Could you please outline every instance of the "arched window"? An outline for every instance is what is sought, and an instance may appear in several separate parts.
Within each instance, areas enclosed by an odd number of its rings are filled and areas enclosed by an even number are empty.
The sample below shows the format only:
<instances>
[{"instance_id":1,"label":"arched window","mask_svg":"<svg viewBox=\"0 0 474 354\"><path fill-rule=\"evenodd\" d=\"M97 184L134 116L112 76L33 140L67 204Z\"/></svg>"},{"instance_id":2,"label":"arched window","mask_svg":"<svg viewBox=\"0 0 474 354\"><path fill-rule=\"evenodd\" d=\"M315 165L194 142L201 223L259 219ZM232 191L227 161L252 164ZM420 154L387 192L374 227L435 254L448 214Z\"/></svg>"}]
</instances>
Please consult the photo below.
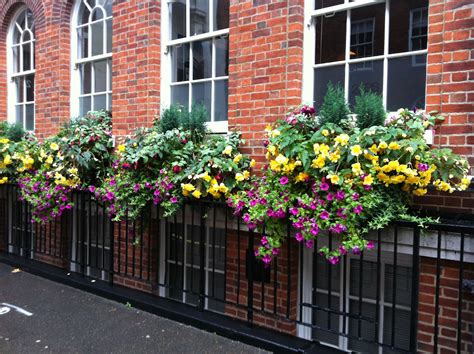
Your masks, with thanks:
<instances>
[{"instance_id":1,"label":"arched window","mask_svg":"<svg viewBox=\"0 0 474 354\"><path fill-rule=\"evenodd\" d=\"M92 110L106 109L111 111L112 91L111 69L112 61L112 0L78 0L73 13L72 50L72 68L71 95L72 115L83 115Z\"/></svg>"},{"instance_id":2,"label":"arched window","mask_svg":"<svg viewBox=\"0 0 474 354\"><path fill-rule=\"evenodd\" d=\"M35 24L32 12L25 7L21 7L13 16L8 35L8 56L9 88L9 121L17 123L21 125L27 130L34 131L35 103L35 94L34 90L35 86Z\"/></svg>"}]
</instances>

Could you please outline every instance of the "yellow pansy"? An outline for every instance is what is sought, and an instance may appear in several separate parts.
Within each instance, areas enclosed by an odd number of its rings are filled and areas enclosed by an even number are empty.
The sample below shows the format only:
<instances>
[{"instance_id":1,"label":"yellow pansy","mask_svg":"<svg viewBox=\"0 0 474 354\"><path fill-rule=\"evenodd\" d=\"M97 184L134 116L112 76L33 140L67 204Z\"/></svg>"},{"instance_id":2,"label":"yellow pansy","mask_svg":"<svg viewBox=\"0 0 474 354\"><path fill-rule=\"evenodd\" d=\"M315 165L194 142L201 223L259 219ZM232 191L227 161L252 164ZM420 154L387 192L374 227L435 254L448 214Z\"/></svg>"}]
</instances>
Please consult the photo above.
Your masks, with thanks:
<instances>
[{"instance_id":1,"label":"yellow pansy","mask_svg":"<svg viewBox=\"0 0 474 354\"><path fill-rule=\"evenodd\" d=\"M233 162L237 164L238 163L239 163L242 158L242 154L239 153L239 154L234 157Z\"/></svg>"},{"instance_id":2,"label":"yellow pansy","mask_svg":"<svg viewBox=\"0 0 474 354\"><path fill-rule=\"evenodd\" d=\"M375 154L377 154L379 150L377 146L377 145L374 144L368 149Z\"/></svg>"},{"instance_id":3,"label":"yellow pansy","mask_svg":"<svg viewBox=\"0 0 474 354\"><path fill-rule=\"evenodd\" d=\"M267 149L268 151L268 153L269 151L271 155L275 155L276 153L276 146L272 145L269 145Z\"/></svg>"},{"instance_id":4,"label":"yellow pansy","mask_svg":"<svg viewBox=\"0 0 474 354\"><path fill-rule=\"evenodd\" d=\"M219 187L219 191L222 193L227 193L229 189L228 188L224 183L220 183Z\"/></svg>"},{"instance_id":5,"label":"yellow pansy","mask_svg":"<svg viewBox=\"0 0 474 354\"><path fill-rule=\"evenodd\" d=\"M396 142L391 142L388 146L389 149L392 150L398 150L400 149L400 145Z\"/></svg>"},{"instance_id":6,"label":"yellow pansy","mask_svg":"<svg viewBox=\"0 0 474 354\"><path fill-rule=\"evenodd\" d=\"M9 139L7 138L2 138L1 140L0 138L0 143L5 144L9 143Z\"/></svg>"},{"instance_id":7,"label":"yellow pansy","mask_svg":"<svg viewBox=\"0 0 474 354\"><path fill-rule=\"evenodd\" d=\"M77 168L70 168L67 170L70 174L74 175L77 175L78 171Z\"/></svg>"},{"instance_id":8,"label":"yellow pansy","mask_svg":"<svg viewBox=\"0 0 474 354\"><path fill-rule=\"evenodd\" d=\"M196 198L197 199L199 199L201 196L201 192L199 190L195 190L192 194L192 196Z\"/></svg>"},{"instance_id":9,"label":"yellow pansy","mask_svg":"<svg viewBox=\"0 0 474 354\"><path fill-rule=\"evenodd\" d=\"M325 157L321 155L320 154L317 158L312 160L312 167L315 168L321 168L325 166Z\"/></svg>"},{"instance_id":10,"label":"yellow pansy","mask_svg":"<svg viewBox=\"0 0 474 354\"><path fill-rule=\"evenodd\" d=\"M248 171L243 171L243 175L245 179L248 179L250 176L250 172Z\"/></svg>"},{"instance_id":11,"label":"yellow pansy","mask_svg":"<svg viewBox=\"0 0 474 354\"><path fill-rule=\"evenodd\" d=\"M361 149L360 145L355 145L350 148L351 152L352 155L354 156L358 156L362 153L362 149Z\"/></svg>"},{"instance_id":12,"label":"yellow pansy","mask_svg":"<svg viewBox=\"0 0 474 354\"><path fill-rule=\"evenodd\" d=\"M8 155L5 155L3 162L6 165L8 165L12 163L11 156L7 154Z\"/></svg>"},{"instance_id":13,"label":"yellow pansy","mask_svg":"<svg viewBox=\"0 0 474 354\"><path fill-rule=\"evenodd\" d=\"M55 151L57 151L59 148L58 144L57 144L53 142L53 143L50 144L50 148Z\"/></svg>"},{"instance_id":14,"label":"yellow pansy","mask_svg":"<svg viewBox=\"0 0 474 354\"><path fill-rule=\"evenodd\" d=\"M119 152L124 152L125 150L125 145L123 144L119 144L117 148Z\"/></svg>"},{"instance_id":15,"label":"yellow pansy","mask_svg":"<svg viewBox=\"0 0 474 354\"><path fill-rule=\"evenodd\" d=\"M413 192L414 195L421 196L425 195L427 193L427 189L419 188L417 190L416 188Z\"/></svg>"},{"instance_id":16,"label":"yellow pansy","mask_svg":"<svg viewBox=\"0 0 474 354\"><path fill-rule=\"evenodd\" d=\"M382 141L381 141L378 146L379 149L385 149L389 146L388 145L386 142Z\"/></svg>"},{"instance_id":17,"label":"yellow pansy","mask_svg":"<svg viewBox=\"0 0 474 354\"><path fill-rule=\"evenodd\" d=\"M52 156L48 156L45 161L45 163L51 165L53 163L53 159Z\"/></svg>"},{"instance_id":18,"label":"yellow pansy","mask_svg":"<svg viewBox=\"0 0 474 354\"><path fill-rule=\"evenodd\" d=\"M345 134L340 134L334 139L336 143L336 146L340 144L342 146L348 145L347 144L349 140L349 135Z\"/></svg>"},{"instance_id":19,"label":"yellow pansy","mask_svg":"<svg viewBox=\"0 0 474 354\"><path fill-rule=\"evenodd\" d=\"M321 133L323 136L327 137L329 135L329 131L327 129L323 129Z\"/></svg>"},{"instance_id":20,"label":"yellow pansy","mask_svg":"<svg viewBox=\"0 0 474 354\"><path fill-rule=\"evenodd\" d=\"M309 175L303 172L300 172L295 178L296 182L302 182L306 181L309 177Z\"/></svg>"},{"instance_id":21,"label":"yellow pansy","mask_svg":"<svg viewBox=\"0 0 474 354\"><path fill-rule=\"evenodd\" d=\"M181 186L183 190L184 191L191 192L195 190L195 188L192 184L186 183L188 184L181 184Z\"/></svg>"},{"instance_id":22,"label":"yellow pansy","mask_svg":"<svg viewBox=\"0 0 474 354\"><path fill-rule=\"evenodd\" d=\"M236 181L240 182L244 180L245 178L243 174L241 173L236 173L235 178Z\"/></svg>"},{"instance_id":23,"label":"yellow pansy","mask_svg":"<svg viewBox=\"0 0 474 354\"><path fill-rule=\"evenodd\" d=\"M203 173L199 175L198 174L198 178L200 178L206 181L207 182L208 182L212 179L211 178L208 173L207 171Z\"/></svg>"},{"instance_id":24,"label":"yellow pansy","mask_svg":"<svg viewBox=\"0 0 474 354\"><path fill-rule=\"evenodd\" d=\"M0 179L0 184L4 184L8 182L8 177L4 177Z\"/></svg>"},{"instance_id":25,"label":"yellow pansy","mask_svg":"<svg viewBox=\"0 0 474 354\"><path fill-rule=\"evenodd\" d=\"M335 163L336 162L340 159L340 155L339 150L337 150L329 154L329 159L330 161Z\"/></svg>"},{"instance_id":26,"label":"yellow pansy","mask_svg":"<svg viewBox=\"0 0 474 354\"><path fill-rule=\"evenodd\" d=\"M281 170L281 166L280 165L277 161L273 160L271 160L270 163L270 169L274 171L278 171L277 172Z\"/></svg>"},{"instance_id":27,"label":"yellow pansy","mask_svg":"<svg viewBox=\"0 0 474 354\"><path fill-rule=\"evenodd\" d=\"M272 131L271 134L271 135L273 138L278 136L282 133L277 129L276 129Z\"/></svg>"},{"instance_id":28,"label":"yellow pansy","mask_svg":"<svg viewBox=\"0 0 474 354\"><path fill-rule=\"evenodd\" d=\"M255 167L256 163L256 162L253 158L250 162L250 167L253 167L251 168Z\"/></svg>"},{"instance_id":29,"label":"yellow pansy","mask_svg":"<svg viewBox=\"0 0 474 354\"><path fill-rule=\"evenodd\" d=\"M390 178L390 182L394 184L398 184L404 182L406 178L405 176L401 175L394 175L396 176L391 176Z\"/></svg>"},{"instance_id":30,"label":"yellow pansy","mask_svg":"<svg viewBox=\"0 0 474 354\"><path fill-rule=\"evenodd\" d=\"M281 165L286 165L288 163L289 159L283 155L281 154L280 154L276 157L275 161Z\"/></svg>"},{"instance_id":31,"label":"yellow pansy","mask_svg":"<svg viewBox=\"0 0 474 354\"><path fill-rule=\"evenodd\" d=\"M336 174L330 174L326 177L329 179L330 179L331 183L334 184L338 184L340 181L340 177Z\"/></svg>"},{"instance_id":32,"label":"yellow pansy","mask_svg":"<svg viewBox=\"0 0 474 354\"><path fill-rule=\"evenodd\" d=\"M226 146L222 153L222 154L230 156L232 152L232 148L233 150L232 146L228 145L229 146Z\"/></svg>"},{"instance_id":33,"label":"yellow pansy","mask_svg":"<svg viewBox=\"0 0 474 354\"><path fill-rule=\"evenodd\" d=\"M359 163L354 163L353 165L352 163L351 169L352 167L352 172L356 175L360 175L362 171L361 170L361 164Z\"/></svg>"},{"instance_id":34,"label":"yellow pansy","mask_svg":"<svg viewBox=\"0 0 474 354\"><path fill-rule=\"evenodd\" d=\"M373 179L372 175L369 175L365 176L363 181L363 185L371 185L373 183Z\"/></svg>"}]
</instances>

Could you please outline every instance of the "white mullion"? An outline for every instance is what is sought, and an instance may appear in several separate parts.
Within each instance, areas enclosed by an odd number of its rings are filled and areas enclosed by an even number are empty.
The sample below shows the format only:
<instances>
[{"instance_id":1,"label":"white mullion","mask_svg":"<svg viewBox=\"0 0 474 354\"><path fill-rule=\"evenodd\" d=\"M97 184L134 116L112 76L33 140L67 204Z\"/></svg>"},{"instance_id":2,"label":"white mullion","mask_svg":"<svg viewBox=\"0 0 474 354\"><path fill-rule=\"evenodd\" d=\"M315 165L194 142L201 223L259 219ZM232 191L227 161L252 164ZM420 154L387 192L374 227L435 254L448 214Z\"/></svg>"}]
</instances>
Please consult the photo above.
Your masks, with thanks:
<instances>
[{"instance_id":1,"label":"white mullion","mask_svg":"<svg viewBox=\"0 0 474 354\"><path fill-rule=\"evenodd\" d=\"M209 16L209 32L213 32L215 27L214 20L214 13L213 0L208 0Z\"/></svg>"},{"instance_id":2,"label":"white mullion","mask_svg":"<svg viewBox=\"0 0 474 354\"><path fill-rule=\"evenodd\" d=\"M190 31L191 33L190 23L191 25L190 14L191 14L190 7L190 1L188 0L186 2L186 39L187 39L191 36Z\"/></svg>"},{"instance_id":3,"label":"white mullion","mask_svg":"<svg viewBox=\"0 0 474 354\"><path fill-rule=\"evenodd\" d=\"M312 10L311 14L313 17L330 14L343 11L357 8L372 5L374 5L385 2L385 0L360 0L352 2L347 2L347 1L343 4L322 8L323 9Z\"/></svg>"},{"instance_id":4,"label":"white mullion","mask_svg":"<svg viewBox=\"0 0 474 354\"><path fill-rule=\"evenodd\" d=\"M215 120L215 83L214 79L216 74L216 48L215 44L216 38L213 38L211 42L212 49L211 50L211 81L211 104L210 111L211 109L210 116L210 122L214 122Z\"/></svg>"},{"instance_id":5,"label":"white mullion","mask_svg":"<svg viewBox=\"0 0 474 354\"><path fill-rule=\"evenodd\" d=\"M107 24L105 19L102 22L103 39L102 54L108 53L107 52ZM105 17L105 15L103 16Z\"/></svg>"},{"instance_id":6,"label":"white mullion","mask_svg":"<svg viewBox=\"0 0 474 354\"><path fill-rule=\"evenodd\" d=\"M23 126L26 130L26 108L27 94L26 81L26 77L27 76L23 77L23 102L22 100L23 106ZM26 19L26 15L25 13L25 17Z\"/></svg>"},{"instance_id":7,"label":"white mullion","mask_svg":"<svg viewBox=\"0 0 474 354\"><path fill-rule=\"evenodd\" d=\"M351 24L351 11L352 10L348 9L346 15L346 34L345 57L345 71L344 88L345 98L346 102L349 102L349 79L350 71L349 62L350 58Z\"/></svg>"},{"instance_id":8,"label":"white mullion","mask_svg":"<svg viewBox=\"0 0 474 354\"><path fill-rule=\"evenodd\" d=\"M184 38L175 39L167 41L167 46L173 46L186 43L191 43L191 42L204 40L212 38L217 37L225 36L229 34L229 29L227 28L211 32L204 33L191 36L188 36Z\"/></svg>"},{"instance_id":9,"label":"white mullion","mask_svg":"<svg viewBox=\"0 0 474 354\"><path fill-rule=\"evenodd\" d=\"M305 15L304 29L303 62L303 77L302 102L314 105L314 93L315 71L313 67L315 60L315 46L316 26L315 28L316 19L310 16L315 6L315 0L306 0L304 9Z\"/></svg>"},{"instance_id":10,"label":"white mullion","mask_svg":"<svg viewBox=\"0 0 474 354\"><path fill-rule=\"evenodd\" d=\"M35 66L34 54L35 48L34 43L30 43L30 70L34 70Z\"/></svg>"},{"instance_id":11,"label":"white mullion","mask_svg":"<svg viewBox=\"0 0 474 354\"><path fill-rule=\"evenodd\" d=\"M94 105L95 97L94 95L96 94L95 89L95 68L94 61L92 61L91 63L90 61L91 69L91 86L90 90L91 94L91 98L90 111L94 111Z\"/></svg>"},{"instance_id":12,"label":"white mullion","mask_svg":"<svg viewBox=\"0 0 474 354\"><path fill-rule=\"evenodd\" d=\"M386 109L387 105L388 80L388 63L389 41L390 17L390 0L386 0L385 14L384 31L384 53L383 66L382 91L383 105Z\"/></svg>"},{"instance_id":13,"label":"white mullion","mask_svg":"<svg viewBox=\"0 0 474 354\"><path fill-rule=\"evenodd\" d=\"M193 47L192 43L189 43L189 78L188 97L188 110L190 111L191 109L193 100L192 99L192 89L193 85L191 84L195 81L193 81Z\"/></svg>"}]
</instances>

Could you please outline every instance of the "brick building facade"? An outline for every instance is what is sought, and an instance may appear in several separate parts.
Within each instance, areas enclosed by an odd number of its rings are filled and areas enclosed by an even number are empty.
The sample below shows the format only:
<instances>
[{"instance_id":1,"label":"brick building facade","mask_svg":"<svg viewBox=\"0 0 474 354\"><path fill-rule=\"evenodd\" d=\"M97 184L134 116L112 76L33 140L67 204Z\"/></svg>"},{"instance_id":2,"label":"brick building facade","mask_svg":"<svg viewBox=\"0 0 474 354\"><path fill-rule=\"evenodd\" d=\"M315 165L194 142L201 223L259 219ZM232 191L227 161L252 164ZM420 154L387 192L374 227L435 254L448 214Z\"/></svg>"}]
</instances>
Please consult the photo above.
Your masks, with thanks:
<instances>
[{"instance_id":1,"label":"brick building facade","mask_svg":"<svg viewBox=\"0 0 474 354\"><path fill-rule=\"evenodd\" d=\"M329 81L338 82L345 88L348 101L352 101L354 88L362 82L382 94L387 108L396 104L441 111L447 120L435 134L435 145L449 147L474 163L474 7L470 0L426 0L357 2L338 0L212 0L208 1L106 0L0 0L0 119L27 123L33 118L35 134L42 138L56 131L60 125L87 108L111 108L113 113L113 134L119 141L137 128L150 125L163 107L175 102L187 105L200 100L209 107L211 128L219 132L239 130L247 142L243 149L262 165L265 159L262 143L265 127L302 102L320 104L320 91ZM448 352L457 338L457 300L460 289L453 279L458 279L460 264L447 256L443 259L437 281L436 263L427 250L421 259L419 282L418 350L432 351L437 340L441 352ZM263 310L253 315L254 323L308 339L313 338L346 349L351 348L350 339L321 338L317 328L311 333L298 327L298 304L302 302L298 274L304 253L289 248L283 252L278 270L270 272L271 281L256 284L252 292L254 306ZM160 259L160 243L152 237L162 226L153 223L140 245L131 244L127 238L137 230L120 224L112 233L115 252L112 264L116 283L150 292L160 292L160 286L149 281L159 277L158 264L169 261ZM246 250L251 236L244 232L241 239L235 232L226 237L224 293L230 303L221 312L244 320L248 315L248 292ZM473 191L448 195L436 193L415 200L416 204L441 212L474 214ZM62 223L59 228L48 225L42 234L45 250L61 249L61 256L74 250L73 232L59 241L53 235L65 235ZM463 299L462 349L473 351L469 337L474 300L468 293ZM70 264L49 251L44 255L34 255L36 259L69 269ZM473 263L471 252L464 260L464 276L472 280ZM16 64L14 48L32 44L33 52L20 50L22 59ZM439 316L435 319L435 291L440 290ZM22 42L27 28L31 30L35 40ZM24 98L11 94L23 82ZM25 52L34 59L25 70ZM103 38L97 43L93 37L97 29ZM439 336L434 334L435 322L440 324ZM34 116L28 116L28 107L34 107ZM22 28L17 40L15 26ZM34 19L34 26L22 17ZM437 246L446 253L449 246ZM327 289L321 288L319 294L327 294ZM339 279L348 272L345 267ZM284 319L273 315L284 313ZM17 106L22 108L20 120Z\"/></svg>"}]
</instances>

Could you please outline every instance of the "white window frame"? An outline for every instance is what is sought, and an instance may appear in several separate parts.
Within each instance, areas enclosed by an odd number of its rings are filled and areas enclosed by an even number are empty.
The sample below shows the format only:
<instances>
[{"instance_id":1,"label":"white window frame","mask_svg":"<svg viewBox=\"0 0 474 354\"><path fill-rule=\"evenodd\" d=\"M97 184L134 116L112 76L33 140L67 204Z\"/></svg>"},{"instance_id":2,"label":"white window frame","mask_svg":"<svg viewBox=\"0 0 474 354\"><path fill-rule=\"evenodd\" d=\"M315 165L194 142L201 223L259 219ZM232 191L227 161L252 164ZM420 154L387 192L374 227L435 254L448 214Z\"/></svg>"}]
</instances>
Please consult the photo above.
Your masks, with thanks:
<instances>
[{"instance_id":1,"label":"white window frame","mask_svg":"<svg viewBox=\"0 0 474 354\"><path fill-rule=\"evenodd\" d=\"M354 1L344 0L343 4L323 8L315 10L315 0L305 0L305 23L303 56L304 54L303 67L303 86L302 101L308 103L312 103L314 99L314 69L333 66L344 65L344 89L346 101L349 101L350 64L370 62L379 60L383 61L382 90L383 103L385 107L387 106L388 78L388 63L389 59L406 57L411 57L428 53L428 49L389 54L390 0L364 0ZM384 39L384 50L382 55L377 55L370 57L355 59L350 59L351 12L352 8L353 9L377 4L385 4ZM346 11L346 33L345 60L319 64L314 64L315 42L316 30L315 32L316 17L323 16L332 16L335 12Z\"/></svg>"},{"instance_id":2,"label":"white window frame","mask_svg":"<svg viewBox=\"0 0 474 354\"><path fill-rule=\"evenodd\" d=\"M112 102L109 102L109 95L112 101L112 89L111 85L112 81L112 52L107 54L107 20L113 21L113 14L107 14L104 8L99 3L94 9L98 6L102 8L103 13L107 15L103 18L95 21L89 19L88 24L78 25L79 14L82 2L90 9L90 16L92 16L92 9L86 1L82 0L76 0L73 7L70 26L71 38L71 69L70 102L71 116L76 117L80 115L80 97L91 97L91 109L94 109L93 95L106 94L106 107L112 107ZM103 33L103 54L87 56L84 58L78 58L78 49L79 43L77 30L82 27L88 26L89 30L88 53L92 53L91 49L92 45L91 28L91 24L103 22L105 29ZM95 92L94 62L107 60L106 85L106 91ZM81 77L80 64L90 63L91 67L91 92L88 94L81 94L82 82Z\"/></svg>"},{"instance_id":3,"label":"white window frame","mask_svg":"<svg viewBox=\"0 0 474 354\"><path fill-rule=\"evenodd\" d=\"M214 121L215 83L219 81L229 80L229 76L215 76L216 62L216 48L214 39L218 39L221 37L228 37L230 28L214 30L213 25L214 11L213 0L209 0L209 32L196 35L191 35L190 30L190 17L191 9L190 2L186 0L186 12L187 16L186 25L186 37L178 39L171 40L171 21L170 4L174 1L170 0L162 0L161 33L162 52L161 57L161 73L160 77L161 87L161 105L160 110L162 112L171 105L171 86L188 85L189 109L191 109L192 103L192 84L197 83L212 82L211 95L211 103L210 122L207 123L208 128L213 132L218 133L228 133L228 120L224 121ZM191 61L192 55L192 43L196 41L212 40L212 74L210 78L193 80L193 66ZM172 63L171 48L189 43L190 49L189 58L190 64L188 81L172 82Z\"/></svg>"},{"instance_id":4,"label":"white window frame","mask_svg":"<svg viewBox=\"0 0 474 354\"><path fill-rule=\"evenodd\" d=\"M33 129L29 131L34 131L35 127L36 109L35 101L36 97L36 82L35 80L34 95L34 101L26 101L26 82L24 83L23 88L24 101L21 103L17 103L17 93L16 80L24 80L26 76L33 75L35 78L35 69L23 71L23 51L22 46L25 44L31 44L33 49L30 53L31 67L35 68L36 63L35 62L36 39L28 22L27 16L25 16L25 31L30 32L31 40L23 42L22 40L16 44L13 43L14 32L15 26L21 33L24 29L20 29L17 23L18 18L26 11L30 11L26 5L19 7L12 17L7 33L7 70L8 76L7 99L7 120L11 123L16 123L16 107L22 104L23 108L22 126L26 129L26 122L25 118L26 112L26 105L33 105ZM14 61L13 48L15 47L19 47L20 63L20 68L16 73L14 70Z\"/></svg>"}]
</instances>

